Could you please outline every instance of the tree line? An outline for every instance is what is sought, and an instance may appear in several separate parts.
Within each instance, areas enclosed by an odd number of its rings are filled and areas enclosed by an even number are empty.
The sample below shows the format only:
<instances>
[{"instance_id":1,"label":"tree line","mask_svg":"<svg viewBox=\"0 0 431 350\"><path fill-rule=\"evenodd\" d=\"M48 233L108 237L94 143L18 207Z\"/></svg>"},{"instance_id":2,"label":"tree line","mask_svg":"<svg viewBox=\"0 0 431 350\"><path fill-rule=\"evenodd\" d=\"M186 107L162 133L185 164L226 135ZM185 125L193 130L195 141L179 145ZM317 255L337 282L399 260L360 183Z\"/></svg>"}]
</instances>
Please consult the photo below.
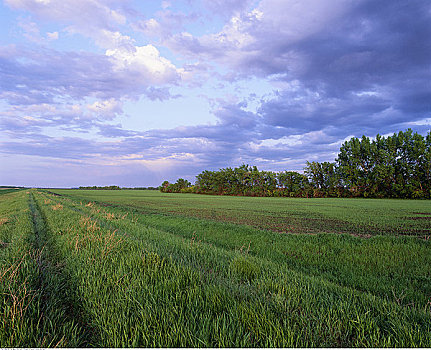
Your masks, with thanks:
<instances>
[{"instance_id":1,"label":"tree line","mask_svg":"<svg viewBox=\"0 0 431 350\"><path fill-rule=\"evenodd\" d=\"M373 140L363 135L361 139L355 137L345 142L341 147L335 162L307 162L303 173L292 171L275 172L271 171L259 171L256 166L242 165L235 168L224 168L217 171L206 170L196 176L196 181L194 186L187 180L181 178L172 184L165 180L160 187L161 192L193 193L225 195L301 197L361 197L384 198L431 198L431 130L425 137L409 129L386 137L378 135Z\"/></svg>"},{"instance_id":2,"label":"tree line","mask_svg":"<svg viewBox=\"0 0 431 350\"><path fill-rule=\"evenodd\" d=\"M118 190L122 189L118 186L116 185L112 185L108 186L81 186L77 189L86 190Z\"/></svg>"},{"instance_id":3,"label":"tree line","mask_svg":"<svg viewBox=\"0 0 431 350\"><path fill-rule=\"evenodd\" d=\"M156 187L130 187L120 187L116 185L112 185L108 186L81 186L77 189L84 190L157 190L160 188Z\"/></svg>"}]
</instances>

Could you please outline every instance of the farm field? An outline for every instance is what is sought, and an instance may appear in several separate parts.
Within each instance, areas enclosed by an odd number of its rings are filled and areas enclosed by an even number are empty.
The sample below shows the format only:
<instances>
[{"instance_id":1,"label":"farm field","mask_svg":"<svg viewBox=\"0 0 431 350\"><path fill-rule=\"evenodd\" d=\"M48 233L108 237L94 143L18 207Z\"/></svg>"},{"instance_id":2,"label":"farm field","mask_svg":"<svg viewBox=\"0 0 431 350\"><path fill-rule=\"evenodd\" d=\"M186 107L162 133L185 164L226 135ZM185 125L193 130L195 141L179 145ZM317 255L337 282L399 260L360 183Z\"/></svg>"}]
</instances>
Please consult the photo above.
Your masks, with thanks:
<instances>
[{"instance_id":1,"label":"farm field","mask_svg":"<svg viewBox=\"0 0 431 350\"><path fill-rule=\"evenodd\" d=\"M408 235L420 237L425 237L431 235L431 201L387 199L381 200L370 199L326 198L285 198L214 196L190 194L163 193L155 191L123 190L119 191L87 190L54 190L55 193L69 196L79 200L86 200L99 202L103 205L125 206L130 209L134 209L138 214L169 214L182 217L192 217L248 225L258 228L287 233L304 233L308 234L325 233L344 233L368 237L372 235Z\"/></svg>"},{"instance_id":2,"label":"farm field","mask_svg":"<svg viewBox=\"0 0 431 350\"><path fill-rule=\"evenodd\" d=\"M21 189L13 188L0 188L0 196L4 194L10 193L18 191L22 190Z\"/></svg>"},{"instance_id":3,"label":"farm field","mask_svg":"<svg viewBox=\"0 0 431 350\"><path fill-rule=\"evenodd\" d=\"M292 347L431 347L431 201L353 199L315 199L223 197L186 194L164 194L157 191L132 191L36 190L32 189L0 194L0 289L3 301L0 311L0 345L19 347Z\"/></svg>"}]
</instances>

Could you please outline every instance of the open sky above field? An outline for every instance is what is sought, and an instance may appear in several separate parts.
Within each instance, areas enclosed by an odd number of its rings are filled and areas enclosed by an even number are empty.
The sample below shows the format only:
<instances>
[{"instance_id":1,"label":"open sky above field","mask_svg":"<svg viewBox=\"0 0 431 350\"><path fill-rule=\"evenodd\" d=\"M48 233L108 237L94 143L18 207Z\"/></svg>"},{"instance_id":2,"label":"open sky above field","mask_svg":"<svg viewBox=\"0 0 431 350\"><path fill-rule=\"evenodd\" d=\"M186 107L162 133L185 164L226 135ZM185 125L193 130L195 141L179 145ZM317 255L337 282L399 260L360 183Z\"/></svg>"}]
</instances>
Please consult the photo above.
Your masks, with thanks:
<instances>
[{"instance_id":1,"label":"open sky above field","mask_svg":"<svg viewBox=\"0 0 431 350\"><path fill-rule=\"evenodd\" d=\"M112 0L2 0L0 7L0 184L36 186L70 186L89 185L152 186L181 177L191 180L204 169L215 169L247 163L265 170L301 170L307 161L333 161L343 141L353 136L387 134L410 128L424 134L431 128L431 1L271 0L204 0L200 1Z\"/></svg>"}]
</instances>

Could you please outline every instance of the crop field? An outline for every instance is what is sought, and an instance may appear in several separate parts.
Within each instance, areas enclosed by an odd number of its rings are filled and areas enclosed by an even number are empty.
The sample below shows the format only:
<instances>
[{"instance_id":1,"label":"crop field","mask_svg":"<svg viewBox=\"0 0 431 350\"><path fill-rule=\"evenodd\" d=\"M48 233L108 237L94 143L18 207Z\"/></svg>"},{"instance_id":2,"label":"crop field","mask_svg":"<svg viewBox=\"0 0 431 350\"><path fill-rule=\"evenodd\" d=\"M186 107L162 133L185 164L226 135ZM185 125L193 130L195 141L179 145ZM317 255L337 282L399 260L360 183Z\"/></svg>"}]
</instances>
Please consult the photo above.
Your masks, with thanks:
<instances>
[{"instance_id":1,"label":"crop field","mask_svg":"<svg viewBox=\"0 0 431 350\"><path fill-rule=\"evenodd\" d=\"M387 199L383 200L367 199L309 198L268 198L217 196L213 196L189 194L161 193L157 191L142 191L130 190L114 191L56 190L56 194L62 194L81 200L88 200L99 202L104 206L108 205L125 206L130 209L135 209L138 214L170 214L181 217L192 217L252 226L258 228L287 233L304 233L308 234L327 233L345 233L368 237L372 235L407 235L425 238L431 235L431 201Z\"/></svg>"},{"instance_id":2,"label":"crop field","mask_svg":"<svg viewBox=\"0 0 431 350\"><path fill-rule=\"evenodd\" d=\"M0 194L0 292L3 296L0 311L0 347L351 347L431 347L431 201L407 200L262 198L210 196L189 194L167 194L156 191L132 191L40 190L30 189Z\"/></svg>"},{"instance_id":3,"label":"crop field","mask_svg":"<svg viewBox=\"0 0 431 350\"><path fill-rule=\"evenodd\" d=\"M0 196L4 194L15 192L20 190L21 189L13 188L0 188Z\"/></svg>"}]
</instances>

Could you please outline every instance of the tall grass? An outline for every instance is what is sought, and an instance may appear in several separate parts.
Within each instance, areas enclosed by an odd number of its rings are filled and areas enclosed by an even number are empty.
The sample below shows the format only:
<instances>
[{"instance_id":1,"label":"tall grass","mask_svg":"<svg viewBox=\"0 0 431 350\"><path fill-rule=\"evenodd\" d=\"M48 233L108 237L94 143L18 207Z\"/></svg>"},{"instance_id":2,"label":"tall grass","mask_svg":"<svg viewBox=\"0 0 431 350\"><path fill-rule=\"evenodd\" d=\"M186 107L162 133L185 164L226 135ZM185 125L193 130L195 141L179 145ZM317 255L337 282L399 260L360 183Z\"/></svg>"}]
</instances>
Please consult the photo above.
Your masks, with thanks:
<instances>
[{"instance_id":1,"label":"tall grass","mask_svg":"<svg viewBox=\"0 0 431 350\"><path fill-rule=\"evenodd\" d=\"M429 280L429 267L412 268L415 262L429 262L429 243L417 240L393 240L377 237L374 242L348 236L321 235L308 237L288 236L222 223L177 217L177 224L166 216L138 215L127 208L109 208L37 192L36 200L46 226L46 239L57 260L63 265L62 271L73 283L79 296L81 315L92 331L89 345L107 347L196 346L223 347L362 346L417 346L426 347L431 345L431 317L425 299L429 286L422 287L417 283L412 287L420 296L402 296L404 286L386 276L378 282L377 277L380 272L372 272L374 264L386 264L390 270L405 269L400 275L412 280L422 276L425 285ZM376 253L392 246L392 254L401 256L416 251L418 258L405 259L399 263L393 263L389 257L372 259ZM364 256L371 262L363 265L357 263L363 250L369 250ZM347 268L336 262L337 255L348 264ZM393 281L394 296L387 290ZM318 255L311 250L321 248ZM313 257L306 260L306 251ZM414 304L405 304L405 297ZM364 273L368 268L371 278ZM305 259L294 258L303 254Z\"/></svg>"},{"instance_id":2,"label":"tall grass","mask_svg":"<svg viewBox=\"0 0 431 350\"><path fill-rule=\"evenodd\" d=\"M0 293L2 300L0 307L0 347L34 347L75 346L82 344L79 328L67 317L63 302L64 298L64 276L57 272L58 267L51 265L47 259L49 250L44 241L44 226L33 204L29 199L29 193L22 192L0 196L0 217L7 220L1 220L0 231Z\"/></svg>"},{"instance_id":3,"label":"tall grass","mask_svg":"<svg viewBox=\"0 0 431 350\"><path fill-rule=\"evenodd\" d=\"M14 194L10 193L0 197L0 217L2 218L0 226L0 293L2 300L0 308L0 342L1 346L17 347L35 344L33 339L38 338L38 321L41 315L39 304L40 300L40 295L34 288L37 278L37 265L28 240L32 230L32 224L27 209L24 192Z\"/></svg>"}]
</instances>

